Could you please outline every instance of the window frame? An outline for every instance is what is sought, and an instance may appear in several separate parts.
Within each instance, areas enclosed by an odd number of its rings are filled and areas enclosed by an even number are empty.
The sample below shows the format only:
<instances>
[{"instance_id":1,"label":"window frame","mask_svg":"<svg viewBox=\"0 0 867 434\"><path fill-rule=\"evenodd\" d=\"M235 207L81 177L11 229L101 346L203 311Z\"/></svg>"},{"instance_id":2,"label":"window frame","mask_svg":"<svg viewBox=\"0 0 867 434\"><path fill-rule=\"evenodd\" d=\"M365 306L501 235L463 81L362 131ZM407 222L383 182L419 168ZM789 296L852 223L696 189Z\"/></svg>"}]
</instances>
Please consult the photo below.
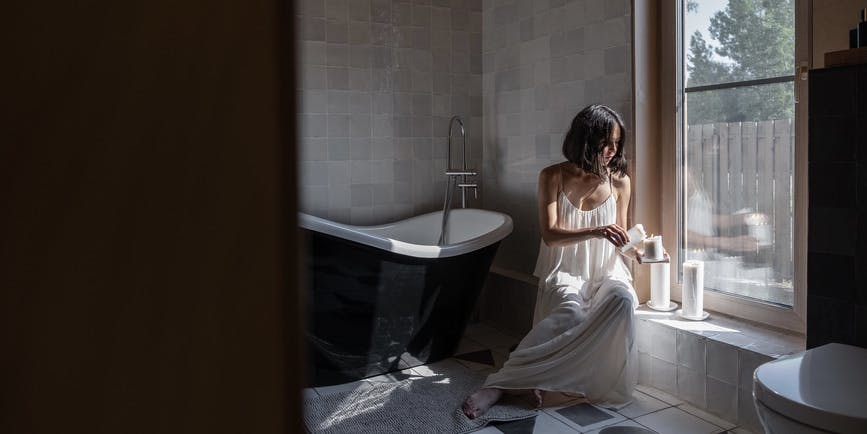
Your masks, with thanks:
<instances>
[{"instance_id":1,"label":"window frame","mask_svg":"<svg viewBox=\"0 0 867 434\"><path fill-rule=\"evenodd\" d=\"M670 252L673 265L671 269L671 299L682 302L682 287L680 281L680 251L685 245L683 226L683 206L686 202L686 192L682 184L686 171L683 163L684 123L684 91L685 65L683 54L684 46L684 20L685 0L660 0L660 46L660 122L661 187L663 192L675 192L675 194L662 194L660 198L660 215L664 233L677 234L677 248ZM704 291L704 308L782 330L806 334L807 257L808 173L807 162L807 81L798 72L795 76L795 126L793 247L794 273L794 299L792 308L713 290ZM795 57L797 65L807 68L811 65L810 28L812 0L795 0Z\"/></svg>"}]
</instances>

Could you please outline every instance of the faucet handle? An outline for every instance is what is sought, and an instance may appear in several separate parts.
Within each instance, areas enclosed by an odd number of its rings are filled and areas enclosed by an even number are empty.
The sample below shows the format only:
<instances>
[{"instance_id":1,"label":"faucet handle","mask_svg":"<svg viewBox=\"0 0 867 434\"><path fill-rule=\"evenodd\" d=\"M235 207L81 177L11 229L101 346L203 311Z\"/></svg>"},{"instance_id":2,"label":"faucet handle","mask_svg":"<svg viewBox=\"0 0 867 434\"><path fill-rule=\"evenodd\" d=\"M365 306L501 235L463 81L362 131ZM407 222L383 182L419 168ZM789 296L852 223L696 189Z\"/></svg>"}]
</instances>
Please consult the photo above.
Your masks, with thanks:
<instances>
[{"instance_id":1,"label":"faucet handle","mask_svg":"<svg viewBox=\"0 0 867 434\"><path fill-rule=\"evenodd\" d=\"M475 176L479 173L473 169L447 169L445 173L448 176Z\"/></svg>"},{"instance_id":2,"label":"faucet handle","mask_svg":"<svg viewBox=\"0 0 867 434\"><path fill-rule=\"evenodd\" d=\"M474 198L478 200L478 185L475 183L458 183L457 186L458 188L465 189L469 188L473 189L474 193Z\"/></svg>"}]
</instances>

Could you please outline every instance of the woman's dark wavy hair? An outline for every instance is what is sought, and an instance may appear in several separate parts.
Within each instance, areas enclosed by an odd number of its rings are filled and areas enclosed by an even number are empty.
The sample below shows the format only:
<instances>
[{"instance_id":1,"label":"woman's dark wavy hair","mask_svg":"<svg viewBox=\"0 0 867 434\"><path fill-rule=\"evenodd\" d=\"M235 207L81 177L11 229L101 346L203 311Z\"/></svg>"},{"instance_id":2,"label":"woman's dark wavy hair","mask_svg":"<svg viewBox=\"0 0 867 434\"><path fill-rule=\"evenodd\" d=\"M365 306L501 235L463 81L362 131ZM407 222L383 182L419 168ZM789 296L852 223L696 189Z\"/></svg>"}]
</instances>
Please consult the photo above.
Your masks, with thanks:
<instances>
[{"instance_id":1,"label":"woman's dark wavy hair","mask_svg":"<svg viewBox=\"0 0 867 434\"><path fill-rule=\"evenodd\" d=\"M562 150L564 157L584 171L597 175L604 179L607 179L607 172L599 157L606 142L611 135L615 126L619 126L620 134L615 155L607 166L611 173L625 176L627 169L627 163L623 151L626 135L624 124L619 114L607 106L595 104L586 107L579 112L572 121L571 126L565 137Z\"/></svg>"}]
</instances>

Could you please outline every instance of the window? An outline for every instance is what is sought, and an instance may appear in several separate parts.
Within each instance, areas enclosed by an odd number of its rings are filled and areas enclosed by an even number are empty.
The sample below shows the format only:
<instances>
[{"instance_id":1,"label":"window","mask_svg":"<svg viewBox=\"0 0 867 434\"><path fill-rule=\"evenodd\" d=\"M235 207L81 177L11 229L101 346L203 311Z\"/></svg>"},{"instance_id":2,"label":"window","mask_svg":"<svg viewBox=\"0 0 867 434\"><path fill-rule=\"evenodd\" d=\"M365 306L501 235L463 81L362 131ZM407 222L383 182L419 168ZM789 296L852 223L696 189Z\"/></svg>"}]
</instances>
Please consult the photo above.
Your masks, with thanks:
<instances>
[{"instance_id":1,"label":"window","mask_svg":"<svg viewBox=\"0 0 867 434\"><path fill-rule=\"evenodd\" d=\"M804 112L805 83L795 71L796 60L809 59L805 46L807 26L801 25L809 14L807 0L677 0L665 3L677 10L671 37L676 40L674 59L677 77L670 91L676 91L677 119L665 120L677 126L675 137L677 181L671 185L679 194L664 205L677 208L676 231L679 235L677 276L681 276L682 261L695 258L705 262L705 307L791 330L804 331L805 259L794 252L805 250L806 170Z\"/></svg>"},{"instance_id":2,"label":"window","mask_svg":"<svg viewBox=\"0 0 867 434\"><path fill-rule=\"evenodd\" d=\"M683 257L705 261L705 288L792 307L794 296L793 238L794 202L792 185L794 164L794 0L705 0L687 0L684 17L684 136L684 165L686 193Z\"/></svg>"}]
</instances>

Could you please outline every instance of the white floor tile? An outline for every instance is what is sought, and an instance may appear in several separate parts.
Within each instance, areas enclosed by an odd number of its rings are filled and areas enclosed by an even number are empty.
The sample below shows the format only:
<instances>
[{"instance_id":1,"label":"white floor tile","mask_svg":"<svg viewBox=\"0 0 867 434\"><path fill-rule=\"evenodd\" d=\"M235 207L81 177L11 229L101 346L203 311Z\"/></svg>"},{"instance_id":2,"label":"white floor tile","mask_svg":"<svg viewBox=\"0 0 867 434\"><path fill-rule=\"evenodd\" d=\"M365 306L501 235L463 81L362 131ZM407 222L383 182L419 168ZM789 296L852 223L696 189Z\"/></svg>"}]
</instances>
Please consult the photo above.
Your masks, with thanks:
<instances>
[{"instance_id":1,"label":"white floor tile","mask_svg":"<svg viewBox=\"0 0 867 434\"><path fill-rule=\"evenodd\" d=\"M613 427L629 427L644 428L649 429L631 420L627 420L622 422L605 427L585 433L586 434L604 434L601 430Z\"/></svg>"},{"instance_id":2,"label":"white floor tile","mask_svg":"<svg viewBox=\"0 0 867 434\"><path fill-rule=\"evenodd\" d=\"M639 391L635 391L633 394L634 401L617 412L629 418L635 418L670 406L672 405Z\"/></svg>"},{"instance_id":3,"label":"white floor tile","mask_svg":"<svg viewBox=\"0 0 867 434\"><path fill-rule=\"evenodd\" d=\"M370 383L363 380L358 381L330 386L326 386L315 388L316 392L321 395L325 395L359 389L365 389L371 387Z\"/></svg>"},{"instance_id":4,"label":"white floor tile","mask_svg":"<svg viewBox=\"0 0 867 434\"><path fill-rule=\"evenodd\" d=\"M685 411L706 421L725 429L731 429L735 427L735 423L723 419L706 411L688 404L681 404L678 408Z\"/></svg>"},{"instance_id":5,"label":"white floor tile","mask_svg":"<svg viewBox=\"0 0 867 434\"><path fill-rule=\"evenodd\" d=\"M643 385L638 385L635 389L639 391L647 394L668 404L673 405L678 405L684 402L682 400L672 395L658 389L651 387Z\"/></svg>"},{"instance_id":6,"label":"white floor tile","mask_svg":"<svg viewBox=\"0 0 867 434\"><path fill-rule=\"evenodd\" d=\"M635 419L635 421L651 429L661 433L672 434L714 434L720 432L720 427L712 424L675 407L671 407L657 412L651 413Z\"/></svg>"},{"instance_id":7,"label":"white floor tile","mask_svg":"<svg viewBox=\"0 0 867 434\"><path fill-rule=\"evenodd\" d=\"M557 419L543 412L539 412L533 421L525 420L525 422L533 423L532 434L578 434L580 431L575 430ZM509 430L504 427L502 430L498 430L497 432L508 432Z\"/></svg>"},{"instance_id":8,"label":"white floor tile","mask_svg":"<svg viewBox=\"0 0 867 434\"><path fill-rule=\"evenodd\" d=\"M578 431L574 430L570 427L559 420L552 417L550 415L540 411L539 414L536 418L536 422L534 427L533 434L544 434L577 433Z\"/></svg>"}]
</instances>

